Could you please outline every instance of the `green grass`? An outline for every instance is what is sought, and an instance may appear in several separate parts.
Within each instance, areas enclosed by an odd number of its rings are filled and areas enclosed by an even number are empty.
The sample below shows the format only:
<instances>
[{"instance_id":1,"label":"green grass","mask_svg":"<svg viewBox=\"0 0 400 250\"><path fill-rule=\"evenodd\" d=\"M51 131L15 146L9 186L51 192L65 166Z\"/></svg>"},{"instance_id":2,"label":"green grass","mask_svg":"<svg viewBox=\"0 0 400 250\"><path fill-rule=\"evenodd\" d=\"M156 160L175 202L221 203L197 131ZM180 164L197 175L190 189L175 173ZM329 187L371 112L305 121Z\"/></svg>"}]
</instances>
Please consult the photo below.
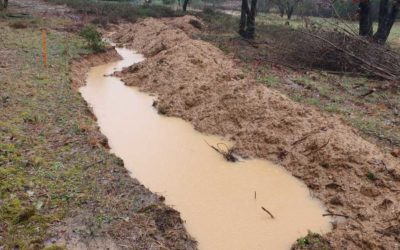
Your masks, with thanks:
<instances>
[{"instance_id":1,"label":"green grass","mask_svg":"<svg viewBox=\"0 0 400 250\"><path fill-rule=\"evenodd\" d=\"M168 231L150 226L156 224L155 219L163 211L169 209L157 195L153 194L129 175L122 160L110 153L105 143L106 139L100 132L90 109L80 95L72 86L70 79L70 63L82 55L95 53L89 49L85 40L77 34L58 31L71 23L61 18L25 18L23 22L30 23L35 20L41 25L29 25L25 28L15 29L9 26L15 19L7 17L0 21L0 29L2 46L0 50L0 249L66 249L61 245L45 245L47 239L63 236L63 226L71 221L77 226L73 236L82 239L91 239L95 237L107 237L112 233L119 236L112 239L117 242L121 239L136 243L138 238L146 248L153 243L154 238L166 244L195 246L183 227L177 230L174 224L174 236L166 235ZM42 27L47 28L48 67L44 67L42 51ZM161 209L149 214L137 215L137 211L151 204ZM151 235L143 235L141 230L153 230ZM125 227L134 227L138 230L127 231Z\"/></svg>"},{"instance_id":2,"label":"green grass","mask_svg":"<svg viewBox=\"0 0 400 250\"><path fill-rule=\"evenodd\" d=\"M0 248L11 249L38 249L44 247L42 242L49 234L47 228L55 222L62 220L71 209L76 209L93 198L96 184L85 175L85 166L102 157L112 159L102 147L91 149L87 142L91 135L84 128L89 127L96 131L94 121L88 116L86 106L79 95L71 89L69 75L69 61L81 54L90 53L81 37L73 34L48 31L48 49L49 67L45 68L42 63L42 34L39 28L13 29L4 22L0 22L0 32L2 36L2 46L3 58L0 54L0 61L7 64L0 72Z\"/></svg>"},{"instance_id":3,"label":"green grass","mask_svg":"<svg viewBox=\"0 0 400 250\"><path fill-rule=\"evenodd\" d=\"M291 249L295 250L304 249L310 249L327 250L332 249L328 241L327 241L320 235L316 233L309 231L307 235L298 239Z\"/></svg>"},{"instance_id":4,"label":"green grass","mask_svg":"<svg viewBox=\"0 0 400 250\"><path fill-rule=\"evenodd\" d=\"M262 83L269 87L277 87L279 85L280 81L280 79L272 75L268 75L264 77L259 79Z\"/></svg>"}]
</instances>

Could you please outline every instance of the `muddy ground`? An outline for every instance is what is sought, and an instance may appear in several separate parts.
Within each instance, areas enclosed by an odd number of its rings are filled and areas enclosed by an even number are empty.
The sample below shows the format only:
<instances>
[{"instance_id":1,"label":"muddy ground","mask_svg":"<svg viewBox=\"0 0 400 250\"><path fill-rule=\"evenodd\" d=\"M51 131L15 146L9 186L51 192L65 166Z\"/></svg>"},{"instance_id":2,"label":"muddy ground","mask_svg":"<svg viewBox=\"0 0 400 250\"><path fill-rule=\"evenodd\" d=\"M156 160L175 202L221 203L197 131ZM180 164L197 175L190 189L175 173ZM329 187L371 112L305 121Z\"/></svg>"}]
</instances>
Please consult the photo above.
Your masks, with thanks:
<instances>
[{"instance_id":1,"label":"muddy ground","mask_svg":"<svg viewBox=\"0 0 400 250\"><path fill-rule=\"evenodd\" d=\"M174 19L147 19L134 24L123 24L111 26L107 36L116 42L125 44L145 55L148 59L138 64L127 68L118 74L127 85L138 86L141 90L158 95L157 108L161 114L180 117L192 123L197 130L205 133L221 135L235 142L234 151L244 157L256 157L271 160L284 167L307 184L314 196L323 201L334 220L332 231L324 236L334 249L397 249L399 245L400 220L399 216L400 180L400 161L362 138L356 129L349 126L338 116L322 112L314 108L294 102L287 97L262 85L250 74L246 74L237 60L205 41L192 39L193 35L203 31L204 24L194 17L187 16Z\"/></svg>"},{"instance_id":2,"label":"muddy ground","mask_svg":"<svg viewBox=\"0 0 400 250\"><path fill-rule=\"evenodd\" d=\"M52 6L40 1L22 0L10 2L9 12L0 14L0 249L144 249L196 249L196 242L188 235L178 212L163 203L164 197L152 193L135 179L131 178L121 159L109 153L107 140L99 131L90 109L75 89L82 84L89 67L120 58L113 49L102 55L93 55L83 39L66 27L78 27L82 25L82 20L79 15L65 7ZM42 61L42 28L47 28L48 60L48 67L44 67Z\"/></svg>"}]
</instances>

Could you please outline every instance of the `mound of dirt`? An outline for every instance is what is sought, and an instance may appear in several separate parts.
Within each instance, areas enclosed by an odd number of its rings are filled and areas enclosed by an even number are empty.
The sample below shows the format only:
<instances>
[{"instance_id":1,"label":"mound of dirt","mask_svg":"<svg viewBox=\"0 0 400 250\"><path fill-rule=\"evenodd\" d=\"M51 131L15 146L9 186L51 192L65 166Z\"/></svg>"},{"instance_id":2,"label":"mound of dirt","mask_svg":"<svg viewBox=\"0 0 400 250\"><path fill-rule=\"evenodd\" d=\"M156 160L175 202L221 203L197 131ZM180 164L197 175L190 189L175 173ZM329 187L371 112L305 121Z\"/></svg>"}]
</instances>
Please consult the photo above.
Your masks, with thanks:
<instances>
[{"instance_id":1,"label":"mound of dirt","mask_svg":"<svg viewBox=\"0 0 400 250\"><path fill-rule=\"evenodd\" d=\"M186 15L185 16L173 18L165 18L164 20L167 25L172 26L178 29L182 30L187 34L194 35L200 33L200 29L201 31L205 25L202 20L201 20L194 16Z\"/></svg>"},{"instance_id":2,"label":"mound of dirt","mask_svg":"<svg viewBox=\"0 0 400 250\"><path fill-rule=\"evenodd\" d=\"M234 60L217 48L206 42L192 39L185 31L185 25L176 23L187 22L188 18L182 18L173 21L150 19L134 24L125 24L113 27L109 37L116 42L123 43L149 57L144 61L125 69L118 74L127 85L137 86L143 91L158 95L157 108L166 115L180 117L192 123L196 129L202 132L224 136L235 142L234 151L244 157L256 157L271 160L283 166L295 176L303 180L315 196L324 202L330 213L344 215L333 222L333 231L325 236L335 249L378 248L394 249L398 247L398 235L383 233L379 233L399 225L399 185L400 177L398 160L382 152L374 145L362 139L354 129L348 126L339 118L296 103L279 93L257 83L251 76L247 75L237 65Z\"/></svg>"},{"instance_id":3,"label":"mound of dirt","mask_svg":"<svg viewBox=\"0 0 400 250\"><path fill-rule=\"evenodd\" d=\"M114 41L125 44L131 48L140 51L147 57L151 57L168 48L176 46L183 41L188 39L188 34L195 34L200 31L198 27L204 27L203 22L197 18L192 16L183 16L185 17L157 19L149 18L134 25L127 23L110 26L111 33L105 34ZM143 39L141 34L148 36L148 39Z\"/></svg>"}]
</instances>

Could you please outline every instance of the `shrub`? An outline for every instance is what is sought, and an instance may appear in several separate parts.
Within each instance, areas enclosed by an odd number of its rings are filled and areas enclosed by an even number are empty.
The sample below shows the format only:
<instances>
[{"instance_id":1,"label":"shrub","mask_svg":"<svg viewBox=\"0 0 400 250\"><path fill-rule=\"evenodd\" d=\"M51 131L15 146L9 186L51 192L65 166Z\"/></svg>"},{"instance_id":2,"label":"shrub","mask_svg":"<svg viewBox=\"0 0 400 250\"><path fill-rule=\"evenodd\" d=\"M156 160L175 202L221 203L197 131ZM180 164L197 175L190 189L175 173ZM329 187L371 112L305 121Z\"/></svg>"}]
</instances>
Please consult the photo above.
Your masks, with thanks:
<instances>
[{"instance_id":1,"label":"shrub","mask_svg":"<svg viewBox=\"0 0 400 250\"><path fill-rule=\"evenodd\" d=\"M86 26L81 30L80 35L87 41L89 48L96 52L104 52L105 50L105 43L103 42L101 34L97 31L96 27L92 25L87 25L89 26Z\"/></svg>"}]
</instances>

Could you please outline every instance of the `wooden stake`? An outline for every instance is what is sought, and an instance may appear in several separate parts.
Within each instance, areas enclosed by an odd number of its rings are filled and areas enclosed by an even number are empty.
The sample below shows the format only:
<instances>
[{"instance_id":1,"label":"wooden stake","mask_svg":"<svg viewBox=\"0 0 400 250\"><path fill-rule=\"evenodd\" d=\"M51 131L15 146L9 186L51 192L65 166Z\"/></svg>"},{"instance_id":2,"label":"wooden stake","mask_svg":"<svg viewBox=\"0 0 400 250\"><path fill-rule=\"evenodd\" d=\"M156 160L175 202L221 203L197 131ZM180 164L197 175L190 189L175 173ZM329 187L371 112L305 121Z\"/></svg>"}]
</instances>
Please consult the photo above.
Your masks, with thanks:
<instances>
[{"instance_id":1,"label":"wooden stake","mask_svg":"<svg viewBox=\"0 0 400 250\"><path fill-rule=\"evenodd\" d=\"M42 29L42 39L43 55L43 61L44 67L47 67L47 37L46 30L44 29Z\"/></svg>"}]
</instances>

